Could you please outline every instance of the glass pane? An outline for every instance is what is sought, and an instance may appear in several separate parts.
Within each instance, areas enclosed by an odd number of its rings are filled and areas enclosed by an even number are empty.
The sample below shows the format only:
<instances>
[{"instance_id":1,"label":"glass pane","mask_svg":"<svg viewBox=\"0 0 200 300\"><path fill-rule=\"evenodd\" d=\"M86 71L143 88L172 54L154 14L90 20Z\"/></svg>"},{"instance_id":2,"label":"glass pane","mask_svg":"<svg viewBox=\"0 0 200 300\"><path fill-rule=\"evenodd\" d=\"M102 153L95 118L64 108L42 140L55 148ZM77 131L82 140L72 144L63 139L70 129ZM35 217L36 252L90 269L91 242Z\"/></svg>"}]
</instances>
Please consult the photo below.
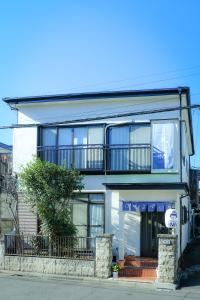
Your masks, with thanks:
<instances>
[{"instance_id":1,"label":"glass pane","mask_svg":"<svg viewBox=\"0 0 200 300\"><path fill-rule=\"evenodd\" d=\"M42 145L45 146L55 146L56 144L56 128L44 128L42 131Z\"/></svg>"},{"instance_id":2,"label":"glass pane","mask_svg":"<svg viewBox=\"0 0 200 300\"><path fill-rule=\"evenodd\" d=\"M72 215L73 222L77 229L78 230L77 235L80 236L87 236L87 204L81 203L74 203L73 206L73 217Z\"/></svg>"},{"instance_id":3,"label":"glass pane","mask_svg":"<svg viewBox=\"0 0 200 300\"><path fill-rule=\"evenodd\" d=\"M129 144L129 128L128 126L125 126L121 127L114 127L110 128L109 133L109 144L112 145L120 145Z\"/></svg>"},{"instance_id":4,"label":"glass pane","mask_svg":"<svg viewBox=\"0 0 200 300\"><path fill-rule=\"evenodd\" d=\"M152 125L152 136L153 158L153 169L173 169L174 167L174 145L175 123L155 123L153 124Z\"/></svg>"},{"instance_id":5,"label":"glass pane","mask_svg":"<svg viewBox=\"0 0 200 300\"><path fill-rule=\"evenodd\" d=\"M130 127L130 169L133 170L146 170L150 169L150 147L145 145L145 144L149 144L150 146L150 125L148 124L137 124L139 125L134 125Z\"/></svg>"},{"instance_id":6,"label":"glass pane","mask_svg":"<svg viewBox=\"0 0 200 300\"><path fill-rule=\"evenodd\" d=\"M87 160L88 168L91 169L102 169L103 167L103 128L101 127L89 127L88 130L88 148L87 153L88 155Z\"/></svg>"},{"instance_id":7,"label":"glass pane","mask_svg":"<svg viewBox=\"0 0 200 300\"><path fill-rule=\"evenodd\" d=\"M86 169L87 167L87 148L85 147L83 147L83 145L87 145L87 127L80 127L78 128L74 128L74 145L78 145L74 150L74 167L78 169Z\"/></svg>"},{"instance_id":8,"label":"glass pane","mask_svg":"<svg viewBox=\"0 0 200 300\"><path fill-rule=\"evenodd\" d=\"M88 145L101 144L103 144L104 143L103 138L103 127L89 127L88 130Z\"/></svg>"},{"instance_id":9,"label":"glass pane","mask_svg":"<svg viewBox=\"0 0 200 300\"><path fill-rule=\"evenodd\" d=\"M104 222L103 211L104 213L104 205L98 204L90 204L90 225L92 226L94 225L103 226Z\"/></svg>"},{"instance_id":10,"label":"glass pane","mask_svg":"<svg viewBox=\"0 0 200 300\"><path fill-rule=\"evenodd\" d=\"M130 144L150 144L150 124L137 124L139 125L134 125L130 127Z\"/></svg>"},{"instance_id":11,"label":"glass pane","mask_svg":"<svg viewBox=\"0 0 200 300\"><path fill-rule=\"evenodd\" d=\"M109 166L110 170L128 170L129 168L129 128L128 126L124 126L122 127L114 127L109 130L109 146L110 144L109 151L110 164Z\"/></svg>"},{"instance_id":12,"label":"glass pane","mask_svg":"<svg viewBox=\"0 0 200 300\"><path fill-rule=\"evenodd\" d=\"M62 146L65 145L72 145L72 128L60 128L58 134L58 144Z\"/></svg>"},{"instance_id":13,"label":"glass pane","mask_svg":"<svg viewBox=\"0 0 200 300\"><path fill-rule=\"evenodd\" d=\"M60 128L58 132L58 146L59 144L58 153L58 164L67 168L69 168L68 169L73 167L73 150L70 146L72 145L72 128Z\"/></svg>"},{"instance_id":14,"label":"glass pane","mask_svg":"<svg viewBox=\"0 0 200 300\"><path fill-rule=\"evenodd\" d=\"M104 227L104 205L92 204L90 206L90 236L93 237L103 233Z\"/></svg>"},{"instance_id":15,"label":"glass pane","mask_svg":"<svg viewBox=\"0 0 200 300\"><path fill-rule=\"evenodd\" d=\"M87 145L87 127L76 127L78 128L74 128L74 145Z\"/></svg>"},{"instance_id":16,"label":"glass pane","mask_svg":"<svg viewBox=\"0 0 200 300\"><path fill-rule=\"evenodd\" d=\"M89 194L89 198L90 202L104 202L104 197L105 199L104 194Z\"/></svg>"},{"instance_id":17,"label":"glass pane","mask_svg":"<svg viewBox=\"0 0 200 300\"><path fill-rule=\"evenodd\" d=\"M46 128L42 129L42 146L46 147L42 149L40 154L42 159L49 162L56 163L56 161L57 153L55 148L51 148L51 146L56 146L56 138L57 132L56 128Z\"/></svg>"}]
</instances>

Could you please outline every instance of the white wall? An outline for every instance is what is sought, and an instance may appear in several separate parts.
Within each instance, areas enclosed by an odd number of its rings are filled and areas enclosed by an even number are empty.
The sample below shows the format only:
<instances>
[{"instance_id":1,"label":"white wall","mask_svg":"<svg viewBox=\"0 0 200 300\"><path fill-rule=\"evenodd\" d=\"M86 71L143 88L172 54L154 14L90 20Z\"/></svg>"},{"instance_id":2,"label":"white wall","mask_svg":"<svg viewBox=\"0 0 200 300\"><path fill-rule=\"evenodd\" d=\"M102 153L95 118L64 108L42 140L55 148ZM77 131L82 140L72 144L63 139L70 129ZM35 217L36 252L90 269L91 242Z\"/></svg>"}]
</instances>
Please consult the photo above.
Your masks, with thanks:
<instances>
[{"instance_id":1,"label":"white wall","mask_svg":"<svg viewBox=\"0 0 200 300\"><path fill-rule=\"evenodd\" d=\"M106 193L106 227L105 225L106 232L113 233L114 237L113 249L114 255L118 255L119 259L123 259L125 254L135 255L140 256L140 236L141 220L141 216L139 212L122 212L121 207L121 200L134 201L149 201L156 202L154 201L172 202L176 203L177 191L162 190L162 191L153 190L137 191L119 191L110 191Z\"/></svg>"},{"instance_id":2,"label":"white wall","mask_svg":"<svg viewBox=\"0 0 200 300\"><path fill-rule=\"evenodd\" d=\"M36 127L32 127L30 128L15 128L13 131L13 172L20 172L21 168L26 165L29 161L33 159L33 157L37 155L37 129Z\"/></svg>"},{"instance_id":3,"label":"white wall","mask_svg":"<svg viewBox=\"0 0 200 300\"><path fill-rule=\"evenodd\" d=\"M170 108L175 107L179 104L179 100L177 95L171 96L158 96L140 97L116 98L80 100L75 100L63 102L54 102L22 104L18 105L19 112L18 115L18 124L26 124L31 122L38 123L51 122L58 121L62 121L70 119L78 119L106 115L111 115L120 113L125 112L130 112L141 111L149 109ZM151 115L141 115L124 118L127 120L144 120L166 118L175 118L179 117L178 111L170 112L162 112L155 114ZM116 118L120 121L122 119ZM110 119L111 122L114 119Z\"/></svg>"}]
</instances>

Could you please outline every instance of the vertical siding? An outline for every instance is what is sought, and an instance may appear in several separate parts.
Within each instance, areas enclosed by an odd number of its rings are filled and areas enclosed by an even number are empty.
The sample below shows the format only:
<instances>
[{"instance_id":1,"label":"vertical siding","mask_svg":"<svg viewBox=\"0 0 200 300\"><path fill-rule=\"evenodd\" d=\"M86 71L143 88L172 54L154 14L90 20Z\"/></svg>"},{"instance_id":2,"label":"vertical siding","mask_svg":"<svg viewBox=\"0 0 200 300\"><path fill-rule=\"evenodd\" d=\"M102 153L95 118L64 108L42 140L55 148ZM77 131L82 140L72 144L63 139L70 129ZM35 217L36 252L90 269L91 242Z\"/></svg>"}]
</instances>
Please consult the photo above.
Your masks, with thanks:
<instances>
[{"instance_id":1,"label":"vertical siding","mask_svg":"<svg viewBox=\"0 0 200 300\"><path fill-rule=\"evenodd\" d=\"M19 226L20 232L22 232L25 234L36 234L37 232L37 215L32 212L31 209L30 205L24 202L23 197L22 195L19 195L18 214L19 212Z\"/></svg>"}]
</instances>

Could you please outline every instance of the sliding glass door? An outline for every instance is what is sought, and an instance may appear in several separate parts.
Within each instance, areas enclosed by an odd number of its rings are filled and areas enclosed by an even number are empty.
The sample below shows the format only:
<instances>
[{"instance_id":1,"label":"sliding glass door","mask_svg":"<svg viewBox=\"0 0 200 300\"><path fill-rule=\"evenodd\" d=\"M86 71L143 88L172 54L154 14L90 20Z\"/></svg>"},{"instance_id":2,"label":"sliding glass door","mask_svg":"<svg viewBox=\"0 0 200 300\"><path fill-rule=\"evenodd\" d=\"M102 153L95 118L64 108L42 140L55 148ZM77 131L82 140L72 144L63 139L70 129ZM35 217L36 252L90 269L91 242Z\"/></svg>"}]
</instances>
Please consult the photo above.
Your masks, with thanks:
<instances>
[{"instance_id":1,"label":"sliding glass door","mask_svg":"<svg viewBox=\"0 0 200 300\"><path fill-rule=\"evenodd\" d=\"M114 126L109 129L109 162L108 166L109 170L114 171L127 171L125 170L134 171L141 171L145 170L150 171L150 124L133 124L135 125Z\"/></svg>"}]
</instances>

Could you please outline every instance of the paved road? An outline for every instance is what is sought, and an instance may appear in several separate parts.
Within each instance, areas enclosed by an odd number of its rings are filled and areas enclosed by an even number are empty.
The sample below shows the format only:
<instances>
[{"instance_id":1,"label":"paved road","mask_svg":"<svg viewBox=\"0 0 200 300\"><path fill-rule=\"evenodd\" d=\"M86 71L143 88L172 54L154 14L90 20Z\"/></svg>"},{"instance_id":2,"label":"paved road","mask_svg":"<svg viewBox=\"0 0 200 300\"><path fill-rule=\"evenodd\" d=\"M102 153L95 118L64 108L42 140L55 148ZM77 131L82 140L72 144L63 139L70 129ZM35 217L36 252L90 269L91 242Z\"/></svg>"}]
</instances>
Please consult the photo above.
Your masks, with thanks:
<instances>
[{"instance_id":1,"label":"paved road","mask_svg":"<svg viewBox=\"0 0 200 300\"><path fill-rule=\"evenodd\" d=\"M105 300L130 300L161 300L176 300L187 299L194 300L200 299L200 286L188 287L175 291L158 291L147 288L143 289L134 288L130 286L124 286L116 284L91 281L71 280L57 280L40 278L20 277L0 274L0 300L62 300L66 299L73 300Z\"/></svg>"}]
</instances>

